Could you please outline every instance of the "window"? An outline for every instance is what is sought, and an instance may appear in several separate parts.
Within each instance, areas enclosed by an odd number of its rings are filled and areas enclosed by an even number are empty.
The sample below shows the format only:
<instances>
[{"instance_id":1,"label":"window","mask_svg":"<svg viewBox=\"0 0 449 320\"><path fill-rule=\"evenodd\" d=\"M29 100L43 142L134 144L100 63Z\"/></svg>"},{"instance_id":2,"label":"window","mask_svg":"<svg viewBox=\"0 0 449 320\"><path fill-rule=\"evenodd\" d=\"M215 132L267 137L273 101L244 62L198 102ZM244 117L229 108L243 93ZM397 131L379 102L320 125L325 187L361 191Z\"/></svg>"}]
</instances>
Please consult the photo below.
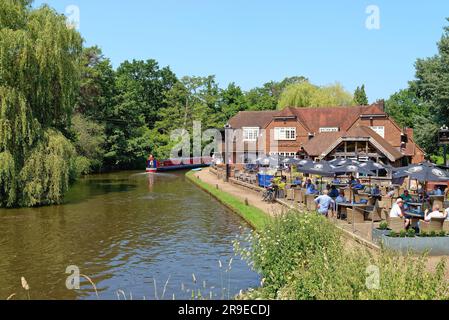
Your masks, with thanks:
<instances>
[{"instance_id":1,"label":"window","mask_svg":"<svg viewBox=\"0 0 449 320\"><path fill-rule=\"evenodd\" d=\"M371 128L371 129L383 138L385 138L385 127L383 126L373 126L369 128Z\"/></svg>"},{"instance_id":2,"label":"window","mask_svg":"<svg viewBox=\"0 0 449 320\"><path fill-rule=\"evenodd\" d=\"M322 133L335 132L339 132L339 128L337 127L323 127L319 129L319 132Z\"/></svg>"},{"instance_id":3,"label":"window","mask_svg":"<svg viewBox=\"0 0 449 320\"><path fill-rule=\"evenodd\" d=\"M296 140L296 128L292 128L282 127L280 128L275 128L274 137L275 140Z\"/></svg>"},{"instance_id":4,"label":"window","mask_svg":"<svg viewBox=\"0 0 449 320\"><path fill-rule=\"evenodd\" d=\"M259 135L259 128L255 128L243 128L243 140L246 141L256 141Z\"/></svg>"}]
</instances>

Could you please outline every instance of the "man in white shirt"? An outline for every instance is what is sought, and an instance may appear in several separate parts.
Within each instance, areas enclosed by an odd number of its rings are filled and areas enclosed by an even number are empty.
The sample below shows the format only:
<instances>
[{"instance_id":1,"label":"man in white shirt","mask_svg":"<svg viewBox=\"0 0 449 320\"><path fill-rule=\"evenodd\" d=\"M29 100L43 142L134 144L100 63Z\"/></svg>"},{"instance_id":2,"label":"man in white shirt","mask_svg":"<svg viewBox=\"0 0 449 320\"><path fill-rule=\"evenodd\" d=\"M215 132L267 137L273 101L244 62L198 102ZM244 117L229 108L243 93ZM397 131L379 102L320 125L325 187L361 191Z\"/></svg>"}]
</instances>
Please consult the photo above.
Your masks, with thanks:
<instances>
[{"instance_id":1,"label":"man in white shirt","mask_svg":"<svg viewBox=\"0 0 449 320\"><path fill-rule=\"evenodd\" d=\"M438 204L433 207L433 211L429 213L429 210L426 210L424 219L426 222L430 222L433 218L444 218L446 219L448 215L448 210L446 209L444 213L440 212L440 208Z\"/></svg>"},{"instance_id":2,"label":"man in white shirt","mask_svg":"<svg viewBox=\"0 0 449 320\"><path fill-rule=\"evenodd\" d=\"M392 207L390 213L390 217L395 218L400 218L404 217L403 208L404 202L402 198L398 198L396 202Z\"/></svg>"},{"instance_id":3,"label":"man in white shirt","mask_svg":"<svg viewBox=\"0 0 449 320\"><path fill-rule=\"evenodd\" d=\"M404 219L405 225L404 225L406 229L409 228L411 222L410 219L406 219L404 213L404 202L402 198L398 198L396 202L392 207L391 211L390 212L390 218L399 218Z\"/></svg>"}]
</instances>

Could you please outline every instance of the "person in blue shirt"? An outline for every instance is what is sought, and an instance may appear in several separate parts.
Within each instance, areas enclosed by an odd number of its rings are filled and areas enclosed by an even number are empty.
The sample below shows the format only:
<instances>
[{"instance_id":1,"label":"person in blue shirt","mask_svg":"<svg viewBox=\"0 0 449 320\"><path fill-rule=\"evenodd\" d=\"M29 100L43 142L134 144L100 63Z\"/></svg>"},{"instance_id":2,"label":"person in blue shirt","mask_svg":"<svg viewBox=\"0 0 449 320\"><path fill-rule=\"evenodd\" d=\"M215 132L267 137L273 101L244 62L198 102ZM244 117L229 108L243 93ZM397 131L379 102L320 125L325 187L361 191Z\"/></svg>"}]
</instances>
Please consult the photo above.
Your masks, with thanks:
<instances>
[{"instance_id":1,"label":"person in blue shirt","mask_svg":"<svg viewBox=\"0 0 449 320\"><path fill-rule=\"evenodd\" d=\"M344 190L340 190L339 194L335 201L337 204L340 203L346 203L348 202L346 198L345 197Z\"/></svg>"},{"instance_id":2,"label":"person in blue shirt","mask_svg":"<svg viewBox=\"0 0 449 320\"><path fill-rule=\"evenodd\" d=\"M317 192L317 190L316 190L314 185L310 179L307 179L307 181L305 185L304 186L306 190L306 195L316 194Z\"/></svg>"},{"instance_id":3,"label":"person in blue shirt","mask_svg":"<svg viewBox=\"0 0 449 320\"><path fill-rule=\"evenodd\" d=\"M431 195L436 196L442 196L444 195L442 190L435 185L434 188L434 189L431 194Z\"/></svg>"},{"instance_id":4,"label":"person in blue shirt","mask_svg":"<svg viewBox=\"0 0 449 320\"><path fill-rule=\"evenodd\" d=\"M333 211L333 207L335 203L333 199L328 195L328 190L324 190L322 195L320 196L315 199L315 203L317 204L317 209L320 214L327 216L329 215L329 211Z\"/></svg>"},{"instance_id":5,"label":"person in blue shirt","mask_svg":"<svg viewBox=\"0 0 449 320\"><path fill-rule=\"evenodd\" d=\"M337 175L335 175L331 183L334 184L341 184L341 182Z\"/></svg>"},{"instance_id":6,"label":"person in blue shirt","mask_svg":"<svg viewBox=\"0 0 449 320\"><path fill-rule=\"evenodd\" d=\"M337 198L339 196L339 192L336 187L337 186L331 186L329 193L329 196L332 198Z\"/></svg>"},{"instance_id":7,"label":"person in blue shirt","mask_svg":"<svg viewBox=\"0 0 449 320\"><path fill-rule=\"evenodd\" d=\"M353 185L353 188L356 190L360 190L364 189L364 184L363 186L358 178Z\"/></svg>"},{"instance_id":8,"label":"person in blue shirt","mask_svg":"<svg viewBox=\"0 0 449 320\"><path fill-rule=\"evenodd\" d=\"M302 185L302 181L300 177L298 175L293 182L293 185L300 186Z\"/></svg>"}]
</instances>

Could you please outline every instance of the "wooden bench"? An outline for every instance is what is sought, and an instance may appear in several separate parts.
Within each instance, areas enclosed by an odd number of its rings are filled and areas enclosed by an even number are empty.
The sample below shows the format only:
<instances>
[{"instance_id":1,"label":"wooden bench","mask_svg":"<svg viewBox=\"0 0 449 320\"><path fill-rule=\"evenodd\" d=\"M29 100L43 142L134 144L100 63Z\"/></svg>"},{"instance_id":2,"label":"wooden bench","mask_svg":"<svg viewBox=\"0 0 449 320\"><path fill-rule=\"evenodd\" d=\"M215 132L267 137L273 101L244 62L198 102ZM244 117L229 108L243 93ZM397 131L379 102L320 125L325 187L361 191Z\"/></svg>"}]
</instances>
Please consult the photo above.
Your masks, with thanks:
<instances>
[{"instance_id":1,"label":"wooden bench","mask_svg":"<svg viewBox=\"0 0 449 320\"><path fill-rule=\"evenodd\" d=\"M389 213L387 216L387 220L388 226L391 230L395 232L399 232L405 229L405 221L401 218L395 217L393 218L389 216Z\"/></svg>"},{"instance_id":2,"label":"wooden bench","mask_svg":"<svg viewBox=\"0 0 449 320\"><path fill-rule=\"evenodd\" d=\"M423 232L427 232L437 231L435 232L443 231L443 227L445 222L445 218L432 218L431 221L428 222L423 220L420 220L420 231Z\"/></svg>"}]
</instances>

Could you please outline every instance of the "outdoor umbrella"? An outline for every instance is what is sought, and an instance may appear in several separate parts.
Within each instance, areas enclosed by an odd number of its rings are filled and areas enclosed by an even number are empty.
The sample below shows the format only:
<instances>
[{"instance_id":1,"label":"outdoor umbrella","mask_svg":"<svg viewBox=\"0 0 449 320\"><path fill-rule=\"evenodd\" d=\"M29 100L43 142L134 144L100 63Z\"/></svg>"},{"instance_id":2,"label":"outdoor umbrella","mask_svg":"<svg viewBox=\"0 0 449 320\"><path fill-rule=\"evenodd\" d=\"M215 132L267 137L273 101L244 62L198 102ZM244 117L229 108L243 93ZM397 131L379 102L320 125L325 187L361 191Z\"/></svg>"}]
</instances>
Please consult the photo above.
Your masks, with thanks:
<instances>
[{"instance_id":1,"label":"outdoor umbrella","mask_svg":"<svg viewBox=\"0 0 449 320\"><path fill-rule=\"evenodd\" d=\"M255 160L256 163L260 165L266 166L270 165L270 157L264 156L262 156Z\"/></svg>"},{"instance_id":2,"label":"outdoor umbrella","mask_svg":"<svg viewBox=\"0 0 449 320\"><path fill-rule=\"evenodd\" d=\"M415 179L421 182L435 181L436 182L444 182L449 181L449 172L443 169L442 169L435 165L430 163L421 163L423 164L414 165L406 166L408 167L398 168L393 174L393 178L397 178L408 177L412 179Z\"/></svg>"},{"instance_id":3,"label":"outdoor umbrella","mask_svg":"<svg viewBox=\"0 0 449 320\"><path fill-rule=\"evenodd\" d=\"M378 163L377 163L371 160L369 160L369 161L361 163L358 166L366 170L372 171L385 170L389 169L391 167Z\"/></svg>"},{"instance_id":4,"label":"outdoor umbrella","mask_svg":"<svg viewBox=\"0 0 449 320\"><path fill-rule=\"evenodd\" d=\"M349 165L338 166L333 168L332 170L335 174L339 175L352 174L357 174L357 173L366 175L367 176L371 176L375 175L371 171L357 165L353 164L349 164Z\"/></svg>"},{"instance_id":5,"label":"outdoor umbrella","mask_svg":"<svg viewBox=\"0 0 449 320\"><path fill-rule=\"evenodd\" d=\"M331 165L338 167L339 166L356 165L360 164L360 162L355 160L350 159L346 159L340 158L341 159L336 159L332 160Z\"/></svg>"},{"instance_id":6,"label":"outdoor umbrella","mask_svg":"<svg viewBox=\"0 0 449 320\"><path fill-rule=\"evenodd\" d=\"M302 159L304 160L299 160L297 164L300 167L304 167L314 164L314 162L312 160L308 159Z\"/></svg>"},{"instance_id":7,"label":"outdoor umbrella","mask_svg":"<svg viewBox=\"0 0 449 320\"><path fill-rule=\"evenodd\" d=\"M397 169L395 173L393 173L393 178L400 178L409 177L409 179L414 179L421 182L424 182L424 190L427 190L427 181L438 182L445 182L449 181L449 172L445 170L440 168L434 164L430 163L422 163L417 165L412 165L405 167ZM423 197L423 205L425 201L425 197Z\"/></svg>"},{"instance_id":8,"label":"outdoor umbrella","mask_svg":"<svg viewBox=\"0 0 449 320\"><path fill-rule=\"evenodd\" d=\"M332 177L334 174L331 169L335 168L326 161L322 160L321 162L308 164L307 166L302 167L298 167L298 171L307 174L317 175L321 177L321 186L322 184L322 177Z\"/></svg>"}]
</instances>

